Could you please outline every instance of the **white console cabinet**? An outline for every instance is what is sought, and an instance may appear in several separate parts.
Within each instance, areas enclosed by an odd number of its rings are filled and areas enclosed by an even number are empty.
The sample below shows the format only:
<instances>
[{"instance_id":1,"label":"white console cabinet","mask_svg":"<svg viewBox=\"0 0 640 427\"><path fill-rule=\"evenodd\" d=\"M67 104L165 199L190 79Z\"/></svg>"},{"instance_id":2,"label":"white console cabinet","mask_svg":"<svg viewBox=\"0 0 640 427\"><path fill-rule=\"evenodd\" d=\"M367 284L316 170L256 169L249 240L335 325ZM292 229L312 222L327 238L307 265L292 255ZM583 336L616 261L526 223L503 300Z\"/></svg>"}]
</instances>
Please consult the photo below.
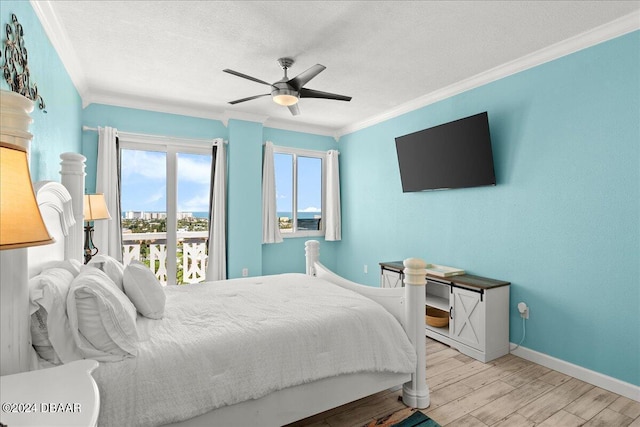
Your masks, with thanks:
<instances>
[{"instance_id":1,"label":"white console cabinet","mask_svg":"<svg viewBox=\"0 0 640 427\"><path fill-rule=\"evenodd\" d=\"M509 282L501 281L467 274L448 277L438 277L427 274L426 299L426 306L434 307L449 313L449 325L441 328L431 326L425 323L425 335L444 343L475 359L485 362L498 358L509 353ZM401 286L404 278L402 262L382 262L381 267L381 287L390 287Z\"/></svg>"},{"instance_id":2,"label":"white console cabinet","mask_svg":"<svg viewBox=\"0 0 640 427\"><path fill-rule=\"evenodd\" d=\"M403 285L404 274L395 270L382 268L381 271L381 287L386 288L391 288L402 287Z\"/></svg>"}]
</instances>

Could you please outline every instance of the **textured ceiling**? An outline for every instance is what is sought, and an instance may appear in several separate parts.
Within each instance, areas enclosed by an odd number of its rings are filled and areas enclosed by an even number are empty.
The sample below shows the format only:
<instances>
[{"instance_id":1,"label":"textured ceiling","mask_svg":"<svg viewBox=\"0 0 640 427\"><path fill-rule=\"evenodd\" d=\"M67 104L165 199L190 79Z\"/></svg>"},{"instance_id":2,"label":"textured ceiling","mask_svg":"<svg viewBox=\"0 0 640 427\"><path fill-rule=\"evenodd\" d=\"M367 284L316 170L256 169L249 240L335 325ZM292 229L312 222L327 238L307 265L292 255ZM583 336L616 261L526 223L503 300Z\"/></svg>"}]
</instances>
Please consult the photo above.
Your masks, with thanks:
<instances>
[{"instance_id":1,"label":"textured ceiling","mask_svg":"<svg viewBox=\"0 0 640 427\"><path fill-rule=\"evenodd\" d=\"M78 87L85 104L95 102L175 112L194 111L205 117L245 114L256 115L267 121L324 130L336 133L407 103L591 30L640 10L640 1L329 1L319 2L267 1L52 1L33 3L49 22L54 22L54 45L65 50L63 60ZM351 102L316 99L300 99L300 116L292 117L288 110L265 97L231 106L228 101L268 92L270 87L221 72L226 67L272 83L284 75L276 60L284 56L294 57L295 63L289 71L290 78L319 62L328 68L304 87L352 96Z\"/></svg>"}]
</instances>

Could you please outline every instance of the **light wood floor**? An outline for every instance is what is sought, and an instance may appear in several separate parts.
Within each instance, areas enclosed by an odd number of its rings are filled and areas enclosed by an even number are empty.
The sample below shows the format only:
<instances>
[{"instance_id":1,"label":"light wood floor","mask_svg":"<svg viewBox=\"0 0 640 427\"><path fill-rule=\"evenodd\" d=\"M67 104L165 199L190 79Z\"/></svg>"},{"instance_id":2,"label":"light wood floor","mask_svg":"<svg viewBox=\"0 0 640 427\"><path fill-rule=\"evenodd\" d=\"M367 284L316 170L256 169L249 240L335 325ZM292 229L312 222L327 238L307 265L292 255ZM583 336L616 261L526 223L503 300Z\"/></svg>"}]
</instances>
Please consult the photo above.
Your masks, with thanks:
<instances>
[{"instance_id":1,"label":"light wood floor","mask_svg":"<svg viewBox=\"0 0 640 427\"><path fill-rule=\"evenodd\" d=\"M427 338L427 380L431 395L431 403L424 413L443 426L483 427L487 426L506 427L524 426L558 427L573 426L640 427L640 403L512 355L508 355L488 363L484 364L442 344ZM289 426L338 427L362 426L384 415L399 411L411 412L398 400L401 391L387 391L360 400L295 423Z\"/></svg>"}]
</instances>

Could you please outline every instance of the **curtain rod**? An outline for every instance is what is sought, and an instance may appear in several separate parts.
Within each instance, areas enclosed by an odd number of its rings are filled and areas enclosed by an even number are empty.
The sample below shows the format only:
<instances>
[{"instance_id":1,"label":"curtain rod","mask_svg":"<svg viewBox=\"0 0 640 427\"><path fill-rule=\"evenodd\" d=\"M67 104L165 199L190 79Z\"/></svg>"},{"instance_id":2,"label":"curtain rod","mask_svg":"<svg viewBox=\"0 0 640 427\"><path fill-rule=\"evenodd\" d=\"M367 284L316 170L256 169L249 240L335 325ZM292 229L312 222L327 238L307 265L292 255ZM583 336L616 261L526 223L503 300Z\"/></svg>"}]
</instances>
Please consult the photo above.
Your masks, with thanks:
<instances>
[{"instance_id":1,"label":"curtain rod","mask_svg":"<svg viewBox=\"0 0 640 427\"><path fill-rule=\"evenodd\" d=\"M151 138L155 138L167 140L172 140L178 142L182 141L192 143L212 143L217 144L216 139L220 139L222 138L202 139L185 138L179 137L161 135L157 135L138 133L126 132L118 130L118 134L126 138L128 136L134 137ZM98 129L96 128L83 125L82 128L83 131L87 131L98 132ZM228 143L225 139L222 143L226 144Z\"/></svg>"}]
</instances>

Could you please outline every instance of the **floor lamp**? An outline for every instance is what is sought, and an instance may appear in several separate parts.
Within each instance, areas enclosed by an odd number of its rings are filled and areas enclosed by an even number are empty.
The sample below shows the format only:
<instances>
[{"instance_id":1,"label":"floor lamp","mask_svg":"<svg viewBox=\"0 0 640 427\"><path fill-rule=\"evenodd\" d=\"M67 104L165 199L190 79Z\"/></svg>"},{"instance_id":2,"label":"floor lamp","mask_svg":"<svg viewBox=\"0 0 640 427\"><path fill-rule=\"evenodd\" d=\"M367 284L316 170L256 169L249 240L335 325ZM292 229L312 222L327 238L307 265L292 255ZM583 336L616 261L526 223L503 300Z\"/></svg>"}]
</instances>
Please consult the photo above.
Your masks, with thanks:
<instances>
[{"instance_id":1,"label":"floor lamp","mask_svg":"<svg viewBox=\"0 0 640 427\"><path fill-rule=\"evenodd\" d=\"M98 253L98 249L93 242L93 235L94 229L90 222L97 220L111 219L110 215L108 211L103 193L96 194L88 194L84 195L84 204L83 215L85 223L85 245L84 243L85 265Z\"/></svg>"}]
</instances>

